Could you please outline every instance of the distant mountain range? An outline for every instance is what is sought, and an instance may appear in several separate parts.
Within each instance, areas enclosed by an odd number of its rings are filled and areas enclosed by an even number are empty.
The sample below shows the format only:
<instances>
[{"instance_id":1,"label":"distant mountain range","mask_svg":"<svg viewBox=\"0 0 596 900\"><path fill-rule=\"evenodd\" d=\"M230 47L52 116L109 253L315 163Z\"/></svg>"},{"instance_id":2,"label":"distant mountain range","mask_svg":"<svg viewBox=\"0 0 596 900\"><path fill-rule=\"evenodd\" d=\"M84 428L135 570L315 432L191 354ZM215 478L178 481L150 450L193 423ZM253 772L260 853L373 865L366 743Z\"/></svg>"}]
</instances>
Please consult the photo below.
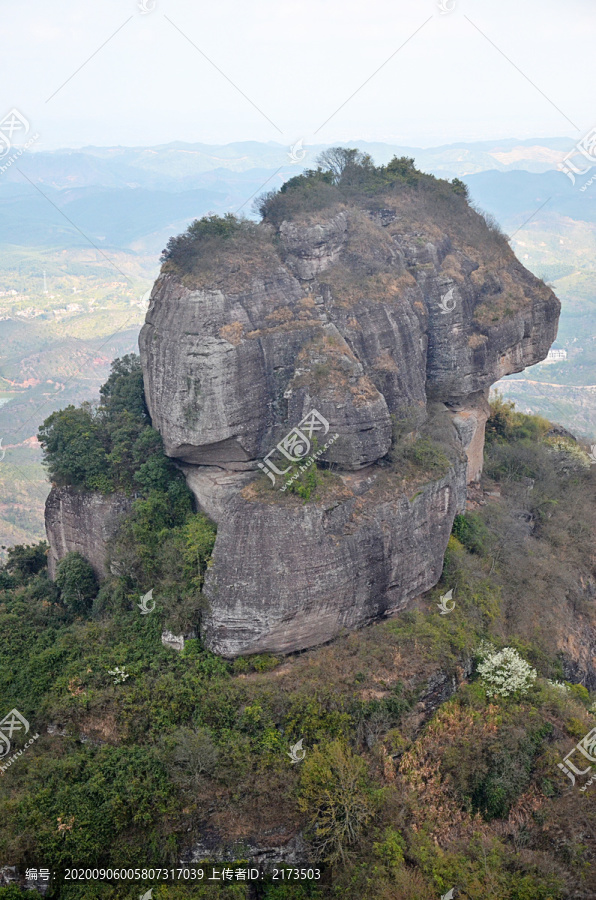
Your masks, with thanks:
<instances>
[{"instance_id":1,"label":"distant mountain range","mask_svg":"<svg viewBox=\"0 0 596 900\"><path fill-rule=\"evenodd\" d=\"M304 145L302 141L296 141L292 158L290 147L273 142L258 142L250 141L218 145L178 142L150 147L87 147L83 149L30 152L20 160L19 167L31 178L57 188L95 186L116 188L133 187L155 190L186 190L207 188L221 179L226 183L238 183L225 178L228 173L243 173L253 170L274 171L281 167L285 172L285 176L315 164L316 156L329 145ZM414 157L418 168L445 177L464 176L491 169L502 171L521 169L531 172L543 172L556 167L557 163L575 144L572 138L550 138L452 144L431 148L421 148L375 142L355 141L348 144L369 153L378 164L388 162L394 155ZM12 168L3 174L3 181L20 181L20 176Z\"/></svg>"},{"instance_id":2,"label":"distant mountain range","mask_svg":"<svg viewBox=\"0 0 596 900\"><path fill-rule=\"evenodd\" d=\"M201 190L185 191L176 193L138 188L77 187L57 189L42 183L38 189L29 184L23 187L12 185L10 191L0 189L0 241L5 244L39 248L46 247L84 247L93 243L102 248L120 248L130 250L148 250L158 255L170 235L183 231L190 220L204 215L210 208L219 211L227 207L226 196L215 191Z\"/></svg>"},{"instance_id":3,"label":"distant mountain range","mask_svg":"<svg viewBox=\"0 0 596 900\"><path fill-rule=\"evenodd\" d=\"M578 179L578 185L573 186L567 176L559 171L550 171L538 174L518 170L505 172L492 170L465 177L473 201L483 209L494 215L506 231L523 226L531 215L533 221L552 221L553 215L588 222L596 222L596 186L583 192L578 189L583 180Z\"/></svg>"},{"instance_id":4,"label":"distant mountain range","mask_svg":"<svg viewBox=\"0 0 596 900\"><path fill-rule=\"evenodd\" d=\"M172 143L164 146L136 148L116 147L27 153L0 177L0 241L19 246L47 247L51 246L80 247L93 242L99 246L159 254L170 235L182 231L190 221L208 213L238 212L251 216L254 198L312 165L324 145L293 148L300 161L292 165L289 148L275 143L244 142L222 145ZM418 168L446 178L461 177L468 183L473 200L483 209L493 214L507 230L520 227L530 215L544 219L554 214L590 222L596 221L596 190L581 192L555 167L572 145L571 139L555 138L451 145L427 149L358 141L353 144L372 155L376 162L386 162L395 155L414 156Z\"/></svg>"}]
</instances>

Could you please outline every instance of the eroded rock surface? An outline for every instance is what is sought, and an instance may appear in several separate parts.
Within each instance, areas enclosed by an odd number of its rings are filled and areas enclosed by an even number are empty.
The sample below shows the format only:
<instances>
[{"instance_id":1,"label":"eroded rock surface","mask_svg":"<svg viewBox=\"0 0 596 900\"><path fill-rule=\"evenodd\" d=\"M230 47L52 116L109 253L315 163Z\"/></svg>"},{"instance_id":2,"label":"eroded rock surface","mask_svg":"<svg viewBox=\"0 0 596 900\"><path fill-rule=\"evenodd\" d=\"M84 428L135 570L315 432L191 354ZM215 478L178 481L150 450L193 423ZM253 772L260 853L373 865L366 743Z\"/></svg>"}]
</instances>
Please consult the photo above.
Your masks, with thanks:
<instances>
[{"instance_id":1,"label":"eroded rock surface","mask_svg":"<svg viewBox=\"0 0 596 900\"><path fill-rule=\"evenodd\" d=\"M218 534L205 588L211 607L203 622L207 645L225 656L264 651L286 652L314 645L399 608L437 582L454 514L465 507L465 484L480 479L489 385L544 358L556 334L559 304L552 292L517 261L504 239L463 202L448 220L434 198L406 191L375 210L344 204L279 225L251 226L236 248L233 243L183 273L167 262L155 285L140 341L146 396L154 426L161 432L168 454L180 462L199 506L217 522ZM305 459L334 434L333 444L316 458L333 467L335 476L305 502L281 489L292 467L283 451L274 451L275 467L268 467L269 454L315 409L329 427L320 434L310 434ZM443 410L438 434L444 451L438 472L428 459L428 404ZM393 442L409 461L402 473L399 454L387 457Z\"/></svg>"},{"instance_id":2,"label":"eroded rock surface","mask_svg":"<svg viewBox=\"0 0 596 900\"><path fill-rule=\"evenodd\" d=\"M68 552L77 551L88 560L99 578L107 576L108 543L115 535L122 519L131 509L131 499L121 494L113 494L105 495L78 490L70 487L53 487L46 501L45 512L45 526L49 544L48 565L50 577L55 578L57 564Z\"/></svg>"},{"instance_id":3,"label":"eroded rock surface","mask_svg":"<svg viewBox=\"0 0 596 900\"><path fill-rule=\"evenodd\" d=\"M403 493L403 479L389 467L374 466L350 475L341 475L318 501L304 503L297 497L270 498L270 492L242 486L243 474L236 475L235 491L228 480L226 497L217 508L212 503L213 475L209 467L185 467L188 482L200 505L218 521L218 535L204 590L210 602L210 611L203 621L211 649L226 656L267 651L288 652L330 640L342 630L352 628L397 610L436 583L441 573L443 557L455 513L464 508L466 461L463 455L442 478L411 486L409 496Z\"/></svg>"},{"instance_id":4,"label":"eroded rock surface","mask_svg":"<svg viewBox=\"0 0 596 900\"><path fill-rule=\"evenodd\" d=\"M468 398L465 406L453 406L453 421L466 454L468 461L466 480L468 484L478 482L482 473L485 429L486 423L490 414L490 408L485 394L481 392Z\"/></svg>"},{"instance_id":5,"label":"eroded rock surface","mask_svg":"<svg viewBox=\"0 0 596 900\"><path fill-rule=\"evenodd\" d=\"M465 508L465 484L480 478L488 389L495 380L542 360L555 337L560 305L550 290L517 262L507 243L461 200L449 199L449 188L441 194L406 189L376 202L343 203L278 225L244 226L236 238L211 245L210 254L183 270L167 261L155 285L140 342L147 404L169 455L179 462L199 505L218 525L217 539L204 590L211 604L203 624L206 644L226 657L266 650L285 652L311 646L400 608L437 582L454 513ZM54 487L45 506L51 576L64 554L75 549L88 559L99 577L107 575L107 547L131 500ZM308 465L315 458L334 471L298 497L290 491L298 473L290 460ZM319 430L304 431L303 421L315 409Z\"/></svg>"}]
</instances>

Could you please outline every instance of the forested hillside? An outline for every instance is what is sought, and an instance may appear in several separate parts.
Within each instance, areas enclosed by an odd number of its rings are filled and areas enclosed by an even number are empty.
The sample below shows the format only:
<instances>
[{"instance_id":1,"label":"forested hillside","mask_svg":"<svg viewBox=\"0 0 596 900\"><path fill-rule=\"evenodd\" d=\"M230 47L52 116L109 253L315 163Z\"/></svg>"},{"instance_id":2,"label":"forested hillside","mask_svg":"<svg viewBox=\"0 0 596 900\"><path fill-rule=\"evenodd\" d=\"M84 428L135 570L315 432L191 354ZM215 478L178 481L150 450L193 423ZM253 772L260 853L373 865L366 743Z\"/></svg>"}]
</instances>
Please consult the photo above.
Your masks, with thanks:
<instances>
[{"instance_id":1,"label":"forested hillside","mask_svg":"<svg viewBox=\"0 0 596 900\"><path fill-rule=\"evenodd\" d=\"M48 866L57 874L46 897L70 900L137 898L152 888L152 897L374 898L420 900L446 894L471 900L559 900L592 897L596 888L595 812L585 775L573 786L557 764L596 724L594 692L596 469L573 437L496 399L488 424L482 485L471 492L467 512L456 518L440 583L404 612L318 648L283 658L265 654L226 661L204 650L199 637L187 639L182 653L161 645L163 629L199 633L203 602L201 590L215 536L214 524L194 509L188 489L147 418L138 360L128 357L115 362L98 406L70 407L47 418L39 433L53 482L129 496L133 507L113 545L113 574L99 585L89 564L75 553L61 560L55 583L48 579L45 544L13 548L0 575L0 692L3 714L16 708L40 737L4 772L0 785L0 859L22 884L26 869ZM281 885L266 879L256 891L244 884L158 885L145 877L113 885L73 884L64 879L65 868L176 867L181 860L241 860L257 854L333 870L333 884ZM142 616L138 600L152 588L155 611ZM24 896L16 885L0 888L0 900ZM300 740L305 754L297 764L288 754Z\"/></svg>"}]
</instances>

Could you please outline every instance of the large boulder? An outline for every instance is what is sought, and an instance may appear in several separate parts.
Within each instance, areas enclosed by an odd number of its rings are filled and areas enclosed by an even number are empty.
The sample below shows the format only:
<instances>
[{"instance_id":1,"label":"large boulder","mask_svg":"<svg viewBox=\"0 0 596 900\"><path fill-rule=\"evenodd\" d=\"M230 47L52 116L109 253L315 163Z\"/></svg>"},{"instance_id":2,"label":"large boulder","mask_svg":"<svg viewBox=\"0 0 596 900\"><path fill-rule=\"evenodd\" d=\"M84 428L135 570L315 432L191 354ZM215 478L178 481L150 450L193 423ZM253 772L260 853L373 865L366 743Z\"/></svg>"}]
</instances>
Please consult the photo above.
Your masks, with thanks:
<instances>
[{"instance_id":1,"label":"large boulder","mask_svg":"<svg viewBox=\"0 0 596 900\"><path fill-rule=\"evenodd\" d=\"M169 455L180 462L199 506L218 523L217 539L205 587L210 606L203 623L206 644L226 657L266 650L286 652L314 645L397 609L437 582L454 514L465 507L465 483L480 478L489 387L494 382L544 358L556 334L560 305L551 290L518 262L504 238L446 186L441 192L404 190L383 198L384 205L347 202L273 226L251 224L188 266L167 260L155 285L139 342L148 408ZM314 467L316 460L334 471L324 484L297 497L290 492L297 465ZM435 467L432 457L438 439L442 463Z\"/></svg>"},{"instance_id":2,"label":"large boulder","mask_svg":"<svg viewBox=\"0 0 596 900\"><path fill-rule=\"evenodd\" d=\"M306 648L332 639L343 630L359 626L403 608L407 602L433 586L440 577L446 547L455 514L465 507L466 457L460 457L442 477L404 489L404 480L393 467L376 466L339 477L319 499L304 504L298 497L281 496L279 492L258 490L253 483L243 487L244 476L239 472L228 482L225 500L218 508L212 503L213 475L209 467L185 467L188 483L203 508L218 521L218 535L204 590L211 606L204 620L204 635L211 649L227 657L264 651L285 652Z\"/></svg>"}]
</instances>

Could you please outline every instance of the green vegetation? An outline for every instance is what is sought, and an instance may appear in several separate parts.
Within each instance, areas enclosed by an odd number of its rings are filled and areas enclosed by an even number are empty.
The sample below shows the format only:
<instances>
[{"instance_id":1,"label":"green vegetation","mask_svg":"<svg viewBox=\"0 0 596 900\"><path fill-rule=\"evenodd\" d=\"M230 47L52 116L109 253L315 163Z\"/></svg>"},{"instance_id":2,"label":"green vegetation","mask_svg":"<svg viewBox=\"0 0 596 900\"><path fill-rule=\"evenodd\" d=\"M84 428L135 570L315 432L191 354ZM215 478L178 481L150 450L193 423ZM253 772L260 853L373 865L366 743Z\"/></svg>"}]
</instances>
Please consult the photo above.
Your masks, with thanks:
<instances>
[{"instance_id":1,"label":"green vegetation","mask_svg":"<svg viewBox=\"0 0 596 900\"><path fill-rule=\"evenodd\" d=\"M279 226L283 220L292 214L303 213L312 213L332 206L341 200L341 196L336 186L331 172L325 172L320 168L316 170L308 170L300 175L291 178L277 191L268 192L256 202L257 210L265 220Z\"/></svg>"},{"instance_id":2,"label":"green vegetation","mask_svg":"<svg viewBox=\"0 0 596 900\"><path fill-rule=\"evenodd\" d=\"M404 204L411 219L424 230L432 222L434 227L444 222L456 240L470 241L470 236L485 249L487 257L502 254L507 241L493 219L474 210L468 205L466 186L456 178L451 182L418 171L410 157L395 157L386 165L376 166L369 155L352 148L333 147L319 155L316 167L291 178L277 190L269 191L255 201L255 209L263 221L259 224L229 213L223 216L211 215L194 221L182 235L171 238L162 257L162 273L175 273L188 287L213 289L222 281L228 290L243 290L265 265L279 265L278 240L275 234L285 220L294 221L327 210L340 210L348 204L372 212L395 208L396 202ZM369 288L377 277L376 292L387 289L385 265L364 247L358 247L354 260L364 251L358 270L365 269ZM354 282L353 272L348 281Z\"/></svg>"},{"instance_id":3,"label":"green vegetation","mask_svg":"<svg viewBox=\"0 0 596 900\"><path fill-rule=\"evenodd\" d=\"M439 474L445 474L448 470L450 466L450 461L448 457L441 447L427 437L418 437L411 446L406 447L404 453L405 459L411 462L417 467L428 473Z\"/></svg>"},{"instance_id":4,"label":"green vegetation","mask_svg":"<svg viewBox=\"0 0 596 900\"><path fill-rule=\"evenodd\" d=\"M318 460L314 459L312 463L304 471L300 471L302 462L293 463L289 471L284 477L284 486L282 490L300 497L306 502L320 499L318 491L328 485L332 480L329 469L319 468ZM315 457L319 450L319 445L316 437L312 443L310 454L304 461Z\"/></svg>"},{"instance_id":5,"label":"green vegetation","mask_svg":"<svg viewBox=\"0 0 596 900\"><path fill-rule=\"evenodd\" d=\"M582 794L569 805L567 786L556 765L576 741L594 727L593 698L585 687L565 683L562 652L572 609L593 621L595 612L574 588L590 571L595 523L593 469L563 467L537 423L497 404L492 408L496 434L487 447L488 489L499 485L501 496L456 520L446 555L442 581L416 607L318 649L281 660L266 654L229 663L203 649L200 639L188 640L182 654L162 647L162 627L179 615L180 627L198 623L203 580L215 537L212 524L192 511L189 494L177 478L138 497L113 550L122 573L103 582L98 594L88 568L76 553L63 560L56 584L47 580L45 545L14 548L0 574L0 693L6 711L17 707L41 736L0 779L0 858L22 869L43 858L54 867L173 866L187 847L214 833L253 845L264 833L305 836L309 861L334 861L331 886L261 885L264 900L380 897L384 900L415 900L444 893L456 885L471 900L561 900L587 890L596 814ZM139 900L142 884L75 886L59 877L49 896L63 900ZM159 886L153 897L248 897L245 885ZM103 405L138 402L126 364L102 394ZM524 690L486 693L492 675L511 687L522 660L538 674ZM513 651L485 672L473 659L483 640ZM138 594L153 585L157 609L147 617L137 611ZM444 616L435 607L441 593L452 589L455 609ZM535 482L531 492L516 474L520 452ZM287 751L301 739L307 755L293 766ZM0 899L22 895L11 888L0 888ZM430 466L426 445L413 453ZM534 504L547 511L538 519Z\"/></svg>"},{"instance_id":6,"label":"green vegetation","mask_svg":"<svg viewBox=\"0 0 596 900\"><path fill-rule=\"evenodd\" d=\"M97 596L98 588L97 579L89 562L77 552L70 552L59 562L57 567L55 583L60 592L60 597L63 604L71 613L81 615L90 610L93 600Z\"/></svg>"},{"instance_id":7,"label":"green vegetation","mask_svg":"<svg viewBox=\"0 0 596 900\"><path fill-rule=\"evenodd\" d=\"M180 472L164 454L160 434L151 427L144 399L142 376L138 356L129 355L114 362L110 376L100 390L101 403L96 409L87 403L51 414L39 430L44 453L44 462L55 484L106 493L120 491L134 498L131 512L124 520L110 548L115 568L123 574L113 583L98 587L89 564L76 553L69 554L59 563L56 581L62 605L73 614L104 613L153 588L159 596L168 627L177 631L192 630L198 626L204 605L201 593L205 574L215 540L215 526L201 513L194 513L192 497ZM27 554L33 557L30 565L39 565L39 560L32 548L10 552L6 571L8 575L18 566L22 569L27 563Z\"/></svg>"},{"instance_id":8,"label":"green vegetation","mask_svg":"<svg viewBox=\"0 0 596 900\"><path fill-rule=\"evenodd\" d=\"M387 457L394 469L404 475L413 477L428 476L436 479L447 473L452 463L453 447L444 443L445 428L444 413L430 405L425 423L417 427L413 421L393 417L392 428L392 445Z\"/></svg>"},{"instance_id":9,"label":"green vegetation","mask_svg":"<svg viewBox=\"0 0 596 900\"><path fill-rule=\"evenodd\" d=\"M312 465L303 472L297 473L298 477L291 481L287 489L288 492L296 494L304 500L305 502L316 498L316 492L321 483L323 476L317 467L316 461ZM292 472L286 477L286 482L293 478Z\"/></svg>"},{"instance_id":10,"label":"green vegetation","mask_svg":"<svg viewBox=\"0 0 596 900\"><path fill-rule=\"evenodd\" d=\"M306 759L301 771L300 791L298 804L300 810L308 816L311 841L318 854L332 863L345 860L349 847L356 843L366 825L371 821L374 811L372 786L365 760L353 754L352 749L336 739L321 749L315 749Z\"/></svg>"},{"instance_id":11,"label":"green vegetation","mask_svg":"<svg viewBox=\"0 0 596 900\"><path fill-rule=\"evenodd\" d=\"M460 195L468 199L469 197L469 191L467 186L464 182L457 178L452 178L451 184L455 192Z\"/></svg>"},{"instance_id":12,"label":"green vegetation","mask_svg":"<svg viewBox=\"0 0 596 900\"><path fill-rule=\"evenodd\" d=\"M183 480L171 461L165 457L160 434L151 427L144 400L142 374L138 356L129 355L112 363L111 375L100 391L102 403L96 408L86 402L77 408L71 406L51 414L40 427L38 437L43 449L44 461L50 480L58 486L68 485L108 493L115 491L146 494L166 491L173 482Z\"/></svg>"},{"instance_id":13,"label":"green vegetation","mask_svg":"<svg viewBox=\"0 0 596 900\"><path fill-rule=\"evenodd\" d=\"M277 191L270 191L259 198L255 206L264 220L278 227L284 219L289 219L347 202L369 202L392 191L415 188L433 187L438 190L442 188L453 196L466 198L459 183L441 182L432 176L425 175L416 169L412 157L395 157L385 166L375 166L370 155L357 150L334 147L320 154L317 168L290 179Z\"/></svg>"},{"instance_id":14,"label":"green vegetation","mask_svg":"<svg viewBox=\"0 0 596 900\"><path fill-rule=\"evenodd\" d=\"M183 234L170 239L162 257L162 274L174 273L187 286L192 289L206 288L212 290L221 283L230 291L246 289L256 275L275 261L271 235L252 221L227 213L223 217L212 215L194 221Z\"/></svg>"},{"instance_id":15,"label":"green vegetation","mask_svg":"<svg viewBox=\"0 0 596 900\"><path fill-rule=\"evenodd\" d=\"M236 235L243 229L251 229L251 223L240 219L230 213L226 213L223 217L216 215L210 215L193 221L184 233L170 238L161 258L162 263L171 263L178 271L187 272L191 270L196 256L202 254L208 254L211 247L219 241L228 239Z\"/></svg>"},{"instance_id":16,"label":"green vegetation","mask_svg":"<svg viewBox=\"0 0 596 900\"><path fill-rule=\"evenodd\" d=\"M453 536L470 552L485 556L486 550L486 544L489 537L489 533L480 516L474 513L468 513L464 515L459 514L455 516L452 532Z\"/></svg>"},{"instance_id":17,"label":"green vegetation","mask_svg":"<svg viewBox=\"0 0 596 900\"><path fill-rule=\"evenodd\" d=\"M514 402L505 400L499 392L495 391L491 401L491 414L486 425L486 439L488 443L507 443L523 441L535 442L544 438L551 428L551 423L542 417L522 414L516 411Z\"/></svg>"},{"instance_id":18,"label":"green vegetation","mask_svg":"<svg viewBox=\"0 0 596 900\"><path fill-rule=\"evenodd\" d=\"M42 571L46 566L46 558L48 547L47 543L42 542L37 545L31 546L18 546L8 549L8 558L2 573L4 587L11 587L17 584L26 583L29 579Z\"/></svg>"}]
</instances>

